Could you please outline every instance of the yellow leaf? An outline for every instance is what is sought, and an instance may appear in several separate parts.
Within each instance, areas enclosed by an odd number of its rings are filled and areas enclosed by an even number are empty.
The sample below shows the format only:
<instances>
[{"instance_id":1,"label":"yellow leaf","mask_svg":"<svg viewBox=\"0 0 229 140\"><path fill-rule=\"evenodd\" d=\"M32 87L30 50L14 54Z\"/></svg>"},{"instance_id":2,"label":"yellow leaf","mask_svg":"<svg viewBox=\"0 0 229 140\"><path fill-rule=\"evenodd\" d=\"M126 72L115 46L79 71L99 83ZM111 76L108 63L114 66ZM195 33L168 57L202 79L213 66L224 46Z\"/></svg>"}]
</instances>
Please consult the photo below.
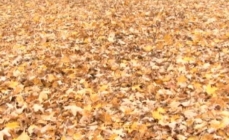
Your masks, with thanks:
<instances>
[{"instance_id":1,"label":"yellow leaf","mask_svg":"<svg viewBox=\"0 0 229 140\"><path fill-rule=\"evenodd\" d=\"M220 128L220 121L215 120L211 120L213 121L210 121L210 128L212 128L216 130Z\"/></svg>"},{"instance_id":2,"label":"yellow leaf","mask_svg":"<svg viewBox=\"0 0 229 140\"><path fill-rule=\"evenodd\" d=\"M162 115L157 111L153 111L152 113L152 117L155 119L160 120L162 119Z\"/></svg>"},{"instance_id":3,"label":"yellow leaf","mask_svg":"<svg viewBox=\"0 0 229 140\"><path fill-rule=\"evenodd\" d=\"M156 110L160 113L165 113L165 110L162 108L160 107Z\"/></svg>"},{"instance_id":4,"label":"yellow leaf","mask_svg":"<svg viewBox=\"0 0 229 140\"><path fill-rule=\"evenodd\" d=\"M138 85L134 85L130 88L134 91L142 91L141 86L142 85L136 84Z\"/></svg>"},{"instance_id":5,"label":"yellow leaf","mask_svg":"<svg viewBox=\"0 0 229 140\"><path fill-rule=\"evenodd\" d=\"M221 50L225 53L228 53L229 51L229 49L228 48L224 48Z\"/></svg>"},{"instance_id":6,"label":"yellow leaf","mask_svg":"<svg viewBox=\"0 0 229 140\"><path fill-rule=\"evenodd\" d=\"M114 41L115 43L115 34L116 33L112 32L108 35L108 41L113 43Z\"/></svg>"},{"instance_id":7,"label":"yellow leaf","mask_svg":"<svg viewBox=\"0 0 229 140\"><path fill-rule=\"evenodd\" d=\"M18 140L30 140L30 137L26 134L28 133L24 132L17 138L15 139Z\"/></svg>"},{"instance_id":8,"label":"yellow leaf","mask_svg":"<svg viewBox=\"0 0 229 140\"><path fill-rule=\"evenodd\" d=\"M195 60L191 57L184 57L183 60L185 63Z\"/></svg>"},{"instance_id":9,"label":"yellow leaf","mask_svg":"<svg viewBox=\"0 0 229 140\"><path fill-rule=\"evenodd\" d=\"M24 101L23 97L20 95L19 94L16 98L16 102L17 102L19 106L23 106L25 102Z\"/></svg>"},{"instance_id":10,"label":"yellow leaf","mask_svg":"<svg viewBox=\"0 0 229 140\"><path fill-rule=\"evenodd\" d=\"M21 65L17 68L20 72L24 72L25 71L25 67L23 63L22 65Z\"/></svg>"},{"instance_id":11,"label":"yellow leaf","mask_svg":"<svg viewBox=\"0 0 229 140\"><path fill-rule=\"evenodd\" d=\"M39 15L35 15L33 18L33 19L35 22L39 22L40 20L40 16Z\"/></svg>"},{"instance_id":12,"label":"yellow leaf","mask_svg":"<svg viewBox=\"0 0 229 140\"><path fill-rule=\"evenodd\" d=\"M213 140L214 139L212 134L205 134L203 135L202 135L200 139L203 140Z\"/></svg>"},{"instance_id":13,"label":"yellow leaf","mask_svg":"<svg viewBox=\"0 0 229 140\"><path fill-rule=\"evenodd\" d=\"M109 138L109 140L117 140L115 139L119 136L116 134L112 134Z\"/></svg>"},{"instance_id":14,"label":"yellow leaf","mask_svg":"<svg viewBox=\"0 0 229 140\"><path fill-rule=\"evenodd\" d=\"M106 124L110 124L112 121L110 114L106 113L104 113L103 116L103 120Z\"/></svg>"},{"instance_id":15,"label":"yellow leaf","mask_svg":"<svg viewBox=\"0 0 229 140\"><path fill-rule=\"evenodd\" d=\"M94 102L98 101L99 99L99 98L98 94L91 94L90 97L91 101Z\"/></svg>"},{"instance_id":16,"label":"yellow leaf","mask_svg":"<svg viewBox=\"0 0 229 140\"><path fill-rule=\"evenodd\" d=\"M157 107L157 110L152 112L152 117L155 119L160 120L164 117L163 116L162 114L166 112L163 108L159 107L158 109Z\"/></svg>"},{"instance_id":17,"label":"yellow leaf","mask_svg":"<svg viewBox=\"0 0 229 140\"><path fill-rule=\"evenodd\" d=\"M212 74L207 73L206 75L205 73L205 78L207 79L211 79L212 78Z\"/></svg>"},{"instance_id":18,"label":"yellow leaf","mask_svg":"<svg viewBox=\"0 0 229 140\"><path fill-rule=\"evenodd\" d=\"M229 126L229 117L224 117L226 118L223 118L222 122L221 120L220 128L224 128L228 126Z\"/></svg>"},{"instance_id":19,"label":"yellow leaf","mask_svg":"<svg viewBox=\"0 0 229 140\"><path fill-rule=\"evenodd\" d=\"M138 130L138 124L139 123L135 122L131 125L130 133L134 130Z\"/></svg>"},{"instance_id":20,"label":"yellow leaf","mask_svg":"<svg viewBox=\"0 0 229 140\"><path fill-rule=\"evenodd\" d=\"M93 107L89 104L87 105L85 105L83 109L85 110L83 111L87 111L91 112L92 108Z\"/></svg>"},{"instance_id":21,"label":"yellow leaf","mask_svg":"<svg viewBox=\"0 0 229 140\"><path fill-rule=\"evenodd\" d=\"M193 85L195 89L201 89L201 84L196 82L194 82Z\"/></svg>"},{"instance_id":22,"label":"yellow leaf","mask_svg":"<svg viewBox=\"0 0 229 140\"><path fill-rule=\"evenodd\" d=\"M200 139L196 136L192 136L187 139L188 140L198 140Z\"/></svg>"},{"instance_id":23,"label":"yellow leaf","mask_svg":"<svg viewBox=\"0 0 229 140\"><path fill-rule=\"evenodd\" d=\"M166 76L160 80L164 81L162 82L167 82L171 80L171 76Z\"/></svg>"},{"instance_id":24,"label":"yellow leaf","mask_svg":"<svg viewBox=\"0 0 229 140\"><path fill-rule=\"evenodd\" d=\"M101 85L99 88L100 93L101 92L107 90L108 86L109 85Z\"/></svg>"},{"instance_id":25,"label":"yellow leaf","mask_svg":"<svg viewBox=\"0 0 229 140\"><path fill-rule=\"evenodd\" d=\"M51 82L55 80L56 79L54 75L52 74L48 74L47 79L50 83Z\"/></svg>"},{"instance_id":26,"label":"yellow leaf","mask_svg":"<svg viewBox=\"0 0 229 140\"><path fill-rule=\"evenodd\" d=\"M139 131L141 134L145 134L146 133L148 128L146 124L143 124L139 126Z\"/></svg>"},{"instance_id":27,"label":"yellow leaf","mask_svg":"<svg viewBox=\"0 0 229 140\"><path fill-rule=\"evenodd\" d=\"M66 136L62 136L61 139L62 140L67 140Z\"/></svg>"},{"instance_id":28,"label":"yellow leaf","mask_svg":"<svg viewBox=\"0 0 229 140\"><path fill-rule=\"evenodd\" d=\"M187 81L187 78L184 76L182 75L177 78L178 83L183 83Z\"/></svg>"},{"instance_id":29,"label":"yellow leaf","mask_svg":"<svg viewBox=\"0 0 229 140\"><path fill-rule=\"evenodd\" d=\"M6 126L5 124L6 128L10 129L14 129L19 127L19 123L17 122L9 122L11 123L7 123Z\"/></svg>"},{"instance_id":30,"label":"yellow leaf","mask_svg":"<svg viewBox=\"0 0 229 140\"><path fill-rule=\"evenodd\" d=\"M98 135L94 138L97 140L104 140L103 136L99 134L100 135Z\"/></svg>"},{"instance_id":31,"label":"yellow leaf","mask_svg":"<svg viewBox=\"0 0 229 140\"><path fill-rule=\"evenodd\" d=\"M47 91L42 91L39 95L38 99L40 102L41 103L44 101L48 99L48 94L51 92Z\"/></svg>"},{"instance_id":32,"label":"yellow leaf","mask_svg":"<svg viewBox=\"0 0 229 140\"><path fill-rule=\"evenodd\" d=\"M40 79L36 78L34 79L33 80L33 84L36 85L42 85L43 84Z\"/></svg>"},{"instance_id":33,"label":"yellow leaf","mask_svg":"<svg viewBox=\"0 0 229 140\"><path fill-rule=\"evenodd\" d=\"M13 88L13 89L17 87L19 84L17 81L11 81L8 83L8 87Z\"/></svg>"},{"instance_id":34,"label":"yellow leaf","mask_svg":"<svg viewBox=\"0 0 229 140\"><path fill-rule=\"evenodd\" d=\"M171 35L167 34L164 36L164 41L169 45L171 45L173 43L173 39Z\"/></svg>"},{"instance_id":35,"label":"yellow leaf","mask_svg":"<svg viewBox=\"0 0 229 140\"><path fill-rule=\"evenodd\" d=\"M13 94L17 94L23 91L24 87L24 85L19 85L14 89Z\"/></svg>"},{"instance_id":36,"label":"yellow leaf","mask_svg":"<svg viewBox=\"0 0 229 140\"><path fill-rule=\"evenodd\" d=\"M66 55L61 58L61 62L65 63L69 63L70 61L69 57L67 57Z\"/></svg>"},{"instance_id":37,"label":"yellow leaf","mask_svg":"<svg viewBox=\"0 0 229 140\"><path fill-rule=\"evenodd\" d=\"M73 139L75 140L79 140L82 139L82 134L80 133L76 133L73 135Z\"/></svg>"},{"instance_id":38,"label":"yellow leaf","mask_svg":"<svg viewBox=\"0 0 229 140\"><path fill-rule=\"evenodd\" d=\"M149 45L145 46L143 48L144 51L149 52L153 50L153 46Z\"/></svg>"},{"instance_id":39,"label":"yellow leaf","mask_svg":"<svg viewBox=\"0 0 229 140\"><path fill-rule=\"evenodd\" d=\"M211 96L215 96L215 92L219 89L217 87L211 86L210 84L206 86L206 90L207 94Z\"/></svg>"},{"instance_id":40,"label":"yellow leaf","mask_svg":"<svg viewBox=\"0 0 229 140\"><path fill-rule=\"evenodd\" d=\"M24 46L20 45L16 45L12 47L16 50L25 50L27 48Z\"/></svg>"}]
</instances>

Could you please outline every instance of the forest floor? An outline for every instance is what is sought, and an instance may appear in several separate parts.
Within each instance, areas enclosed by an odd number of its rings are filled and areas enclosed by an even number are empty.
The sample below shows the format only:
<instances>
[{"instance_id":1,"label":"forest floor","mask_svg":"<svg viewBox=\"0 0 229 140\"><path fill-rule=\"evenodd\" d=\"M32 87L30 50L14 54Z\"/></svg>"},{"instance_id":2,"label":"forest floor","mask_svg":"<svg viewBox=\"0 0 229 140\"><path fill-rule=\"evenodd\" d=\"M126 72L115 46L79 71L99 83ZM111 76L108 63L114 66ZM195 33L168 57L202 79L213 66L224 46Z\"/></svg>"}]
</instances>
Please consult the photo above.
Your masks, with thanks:
<instances>
[{"instance_id":1,"label":"forest floor","mask_svg":"<svg viewBox=\"0 0 229 140\"><path fill-rule=\"evenodd\" d=\"M24 0L0 0L0 140L59 140L165 140L229 140L229 2L225 0L34 0L30 1Z\"/></svg>"}]
</instances>

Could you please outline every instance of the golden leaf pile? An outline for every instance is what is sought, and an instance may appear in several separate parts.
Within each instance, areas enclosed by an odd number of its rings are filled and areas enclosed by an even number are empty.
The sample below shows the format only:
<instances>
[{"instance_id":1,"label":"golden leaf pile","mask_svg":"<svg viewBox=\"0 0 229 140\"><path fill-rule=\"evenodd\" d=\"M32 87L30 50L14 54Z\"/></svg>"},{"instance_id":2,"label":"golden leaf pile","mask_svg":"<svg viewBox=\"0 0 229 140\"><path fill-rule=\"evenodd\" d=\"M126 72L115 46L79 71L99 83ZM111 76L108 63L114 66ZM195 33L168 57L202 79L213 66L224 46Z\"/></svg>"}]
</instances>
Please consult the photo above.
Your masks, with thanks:
<instances>
[{"instance_id":1,"label":"golden leaf pile","mask_svg":"<svg viewBox=\"0 0 229 140\"><path fill-rule=\"evenodd\" d=\"M29 1L21 0L0 0L0 133L0 140L31 140L35 139L44 140L52 139L63 140L151 140L229 140L229 134L229 18L229 1L225 0L102 0L33 0Z\"/></svg>"}]
</instances>

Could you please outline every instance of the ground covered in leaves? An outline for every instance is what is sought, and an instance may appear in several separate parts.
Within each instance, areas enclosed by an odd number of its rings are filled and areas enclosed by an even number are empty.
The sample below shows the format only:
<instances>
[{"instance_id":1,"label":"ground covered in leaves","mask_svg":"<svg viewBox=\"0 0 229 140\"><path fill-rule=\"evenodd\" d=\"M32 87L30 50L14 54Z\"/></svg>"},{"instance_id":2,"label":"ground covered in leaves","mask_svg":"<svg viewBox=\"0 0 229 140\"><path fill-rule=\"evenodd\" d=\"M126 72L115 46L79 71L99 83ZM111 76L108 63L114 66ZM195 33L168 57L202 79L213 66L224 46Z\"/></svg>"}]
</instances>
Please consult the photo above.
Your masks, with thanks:
<instances>
[{"instance_id":1,"label":"ground covered in leaves","mask_svg":"<svg viewBox=\"0 0 229 140\"><path fill-rule=\"evenodd\" d=\"M229 44L229 2L225 0L116 0L37 0L30 1L16 0L7 1L1 0L0 5L0 140L14 139L19 140L52 140L56 139L67 140L120 140L124 139L129 140L198 140L229 139L229 84Z\"/></svg>"}]
</instances>

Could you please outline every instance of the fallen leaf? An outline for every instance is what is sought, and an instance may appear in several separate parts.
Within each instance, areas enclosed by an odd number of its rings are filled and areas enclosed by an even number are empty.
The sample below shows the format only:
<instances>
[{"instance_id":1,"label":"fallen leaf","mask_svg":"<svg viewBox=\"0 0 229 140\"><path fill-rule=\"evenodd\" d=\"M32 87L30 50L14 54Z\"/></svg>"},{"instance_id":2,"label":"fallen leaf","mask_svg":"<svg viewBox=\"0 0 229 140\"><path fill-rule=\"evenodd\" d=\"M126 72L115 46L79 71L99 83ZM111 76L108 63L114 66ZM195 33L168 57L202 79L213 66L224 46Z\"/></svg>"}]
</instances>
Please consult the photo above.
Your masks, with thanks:
<instances>
[{"instance_id":1,"label":"fallen leaf","mask_svg":"<svg viewBox=\"0 0 229 140\"><path fill-rule=\"evenodd\" d=\"M108 41L113 43L114 41L115 43L115 32L111 32L108 36Z\"/></svg>"},{"instance_id":2,"label":"fallen leaf","mask_svg":"<svg viewBox=\"0 0 229 140\"><path fill-rule=\"evenodd\" d=\"M19 82L15 81L11 81L8 83L8 87L15 89L19 84Z\"/></svg>"},{"instance_id":3,"label":"fallen leaf","mask_svg":"<svg viewBox=\"0 0 229 140\"><path fill-rule=\"evenodd\" d=\"M153 50L153 46L149 45L147 45L143 47L143 50L147 52L151 52Z\"/></svg>"},{"instance_id":4,"label":"fallen leaf","mask_svg":"<svg viewBox=\"0 0 229 140\"><path fill-rule=\"evenodd\" d=\"M40 103L41 103L46 100L48 99L48 93L49 95L50 91L43 90L45 91L40 92L39 97L38 99Z\"/></svg>"},{"instance_id":5,"label":"fallen leaf","mask_svg":"<svg viewBox=\"0 0 229 140\"><path fill-rule=\"evenodd\" d=\"M9 130L18 128L19 127L19 123L17 122L10 122L6 124L5 127L5 128L9 129Z\"/></svg>"},{"instance_id":6,"label":"fallen leaf","mask_svg":"<svg viewBox=\"0 0 229 140\"><path fill-rule=\"evenodd\" d=\"M77 113L83 114L83 109L82 108L75 105L70 105L63 108L66 110L70 110L74 117L75 116L76 116Z\"/></svg>"},{"instance_id":7,"label":"fallen leaf","mask_svg":"<svg viewBox=\"0 0 229 140\"><path fill-rule=\"evenodd\" d=\"M206 89L207 94L211 96L216 96L216 91L219 89L217 87L213 86L212 87L209 83L209 85L207 85L205 89Z\"/></svg>"},{"instance_id":8,"label":"fallen leaf","mask_svg":"<svg viewBox=\"0 0 229 140\"><path fill-rule=\"evenodd\" d=\"M30 137L26 134L28 133L24 132L17 138L15 139L18 140L30 140Z\"/></svg>"},{"instance_id":9,"label":"fallen leaf","mask_svg":"<svg viewBox=\"0 0 229 140\"><path fill-rule=\"evenodd\" d=\"M35 130L38 129L38 126L34 125L30 125L28 129L29 134L32 135L30 134L34 133Z\"/></svg>"},{"instance_id":10,"label":"fallen leaf","mask_svg":"<svg viewBox=\"0 0 229 140\"><path fill-rule=\"evenodd\" d=\"M162 115L161 113L156 110L157 111L153 111L152 114L152 116L154 119L161 120L163 116Z\"/></svg>"}]
</instances>

